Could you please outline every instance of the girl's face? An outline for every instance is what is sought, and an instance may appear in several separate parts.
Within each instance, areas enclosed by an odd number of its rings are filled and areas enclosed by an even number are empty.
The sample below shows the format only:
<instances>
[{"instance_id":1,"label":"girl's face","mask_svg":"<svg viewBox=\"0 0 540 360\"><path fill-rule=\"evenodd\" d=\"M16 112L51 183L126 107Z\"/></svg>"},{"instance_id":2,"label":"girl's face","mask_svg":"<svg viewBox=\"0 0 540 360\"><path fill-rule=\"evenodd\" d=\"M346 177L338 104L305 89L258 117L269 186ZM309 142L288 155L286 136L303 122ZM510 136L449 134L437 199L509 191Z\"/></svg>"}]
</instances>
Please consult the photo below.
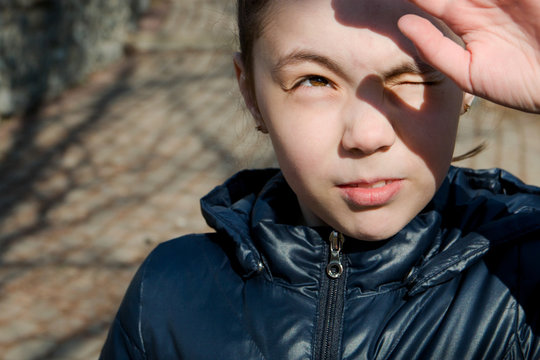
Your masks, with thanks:
<instances>
[{"instance_id":1,"label":"girl's face","mask_svg":"<svg viewBox=\"0 0 540 360\"><path fill-rule=\"evenodd\" d=\"M254 44L253 73L255 95L250 97L246 80L239 75L241 89L256 119L268 129L283 174L298 197L307 225L327 225L352 237L365 240L385 239L395 234L426 206L445 177L452 157L458 120L463 104L463 94L454 83L419 59L413 46L397 29L397 20L402 14L418 12L404 0L295 0L275 0L268 13L269 18L262 35ZM242 64L237 61L237 69L242 76Z\"/></svg>"}]
</instances>

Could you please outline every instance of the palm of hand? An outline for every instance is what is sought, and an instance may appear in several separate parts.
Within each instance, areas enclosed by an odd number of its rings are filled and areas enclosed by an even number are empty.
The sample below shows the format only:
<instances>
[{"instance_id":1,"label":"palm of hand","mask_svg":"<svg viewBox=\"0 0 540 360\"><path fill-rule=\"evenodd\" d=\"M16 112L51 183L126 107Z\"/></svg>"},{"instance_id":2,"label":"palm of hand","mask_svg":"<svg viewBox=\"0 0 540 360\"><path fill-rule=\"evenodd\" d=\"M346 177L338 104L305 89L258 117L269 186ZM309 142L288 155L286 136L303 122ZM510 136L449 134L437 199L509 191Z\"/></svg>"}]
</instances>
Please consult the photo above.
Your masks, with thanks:
<instances>
[{"instance_id":1,"label":"palm of hand","mask_svg":"<svg viewBox=\"0 0 540 360\"><path fill-rule=\"evenodd\" d=\"M540 23L536 20L540 19L540 2L536 0L523 0L517 1L501 0L414 0L412 1L429 13L445 22L452 30L464 40L467 49L462 48L449 39L442 39L442 34L426 21L412 15L405 16L400 22L400 28L413 41L424 58L450 77L464 90L486 98L498 103L527 111L540 112Z\"/></svg>"}]
</instances>

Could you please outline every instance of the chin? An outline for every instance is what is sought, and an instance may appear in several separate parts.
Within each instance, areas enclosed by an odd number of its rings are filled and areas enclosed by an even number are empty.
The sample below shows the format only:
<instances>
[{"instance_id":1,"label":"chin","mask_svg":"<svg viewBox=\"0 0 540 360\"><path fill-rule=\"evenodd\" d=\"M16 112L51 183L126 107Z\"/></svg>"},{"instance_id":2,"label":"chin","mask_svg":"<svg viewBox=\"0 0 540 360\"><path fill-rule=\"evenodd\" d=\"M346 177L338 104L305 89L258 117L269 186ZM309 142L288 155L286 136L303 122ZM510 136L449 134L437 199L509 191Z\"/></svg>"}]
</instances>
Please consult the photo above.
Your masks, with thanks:
<instances>
[{"instance_id":1,"label":"chin","mask_svg":"<svg viewBox=\"0 0 540 360\"><path fill-rule=\"evenodd\" d=\"M358 230L349 232L344 230L343 233L349 237L363 241L379 241L386 240L391 237L395 235L399 230L394 231L386 229L379 231L373 231L373 229L369 229L372 230L367 232Z\"/></svg>"},{"instance_id":2,"label":"chin","mask_svg":"<svg viewBox=\"0 0 540 360\"><path fill-rule=\"evenodd\" d=\"M395 233L387 236L385 235L374 234L370 234L355 236L349 236L349 237L363 241L373 242L386 240L392 236L396 234Z\"/></svg>"},{"instance_id":3,"label":"chin","mask_svg":"<svg viewBox=\"0 0 540 360\"><path fill-rule=\"evenodd\" d=\"M374 217L376 218L362 219L363 221L357 219L356 223L347 225L343 223L342 232L347 236L364 241L380 241L389 239L395 235L407 225L408 221L404 221L407 219L402 219L402 221L389 221L386 217L382 219Z\"/></svg>"},{"instance_id":4,"label":"chin","mask_svg":"<svg viewBox=\"0 0 540 360\"><path fill-rule=\"evenodd\" d=\"M401 207L384 207L371 211L365 211L356 213L349 221L340 224L344 234L350 237L365 241L379 241L386 240L392 237L402 230L420 211L415 209L404 209Z\"/></svg>"}]
</instances>

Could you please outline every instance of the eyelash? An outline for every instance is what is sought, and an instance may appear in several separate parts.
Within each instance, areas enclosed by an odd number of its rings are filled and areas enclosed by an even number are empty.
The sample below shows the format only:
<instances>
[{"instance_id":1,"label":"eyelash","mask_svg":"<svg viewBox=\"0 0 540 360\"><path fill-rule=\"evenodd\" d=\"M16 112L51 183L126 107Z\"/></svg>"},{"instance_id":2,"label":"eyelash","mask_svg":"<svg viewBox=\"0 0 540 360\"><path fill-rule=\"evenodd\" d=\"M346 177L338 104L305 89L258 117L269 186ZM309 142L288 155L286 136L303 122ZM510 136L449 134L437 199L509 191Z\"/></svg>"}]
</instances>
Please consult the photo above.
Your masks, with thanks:
<instances>
[{"instance_id":1,"label":"eyelash","mask_svg":"<svg viewBox=\"0 0 540 360\"><path fill-rule=\"evenodd\" d=\"M333 83L331 81L324 77L319 75L310 75L302 78L296 83L293 86L290 90L294 90L300 87L304 87L308 88L313 87L333 87ZM311 82L322 83L322 85L315 85L311 84ZM309 85L305 83L310 81Z\"/></svg>"},{"instance_id":2,"label":"eyelash","mask_svg":"<svg viewBox=\"0 0 540 360\"><path fill-rule=\"evenodd\" d=\"M387 85L389 87L401 85L415 85L430 86L434 86L438 85L442 83L444 79L442 77L436 76L437 77L431 76L429 76L424 78L424 80L413 81L415 80L409 81L405 80L403 81L399 81L399 79L395 79L394 81L390 80Z\"/></svg>"},{"instance_id":3,"label":"eyelash","mask_svg":"<svg viewBox=\"0 0 540 360\"><path fill-rule=\"evenodd\" d=\"M404 81L406 82L400 82L392 85L418 85L431 86L436 85L440 82L436 81L432 81L418 82L411 81L411 82Z\"/></svg>"},{"instance_id":4,"label":"eyelash","mask_svg":"<svg viewBox=\"0 0 540 360\"><path fill-rule=\"evenodd\" d=\"M303 77L296 83L290 88L286 91L292 91L296 89L302 87L310 88L321 87L334 87L333 83L329 80L323 76L317 75L309 75L304 77ZM441 82L437 80L432 80L434 81L416 82L412 81L408 82L407 81L390 84L389 83L390 87L394 86L405 85L414 85L433 86L437 85ZM304 84L309 81L312 81L325 84L323 85L311 85L313 84L308 85Z\"/></svg>"}]
</instances>

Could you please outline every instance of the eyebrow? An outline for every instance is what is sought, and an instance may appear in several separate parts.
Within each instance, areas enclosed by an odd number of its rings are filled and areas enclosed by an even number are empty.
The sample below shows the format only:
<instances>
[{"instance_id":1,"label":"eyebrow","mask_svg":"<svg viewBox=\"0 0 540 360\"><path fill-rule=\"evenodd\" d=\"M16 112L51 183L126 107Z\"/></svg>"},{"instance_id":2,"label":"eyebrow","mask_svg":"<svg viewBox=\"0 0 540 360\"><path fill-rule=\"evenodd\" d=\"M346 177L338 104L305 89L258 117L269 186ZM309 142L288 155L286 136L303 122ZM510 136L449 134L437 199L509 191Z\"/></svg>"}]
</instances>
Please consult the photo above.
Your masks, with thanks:
<instances>
[{"instance_id":1,"label":"eyebrow","mask_svg":"<svg viewBox=\"0 0 540 360\"><path fill-rule=\"evenodd\" d=\"M348 79L347 75L335 61L325 56L305 51L294 51L278 60L277 64L271 69L272 77L279 78L278 74L286 67L304 62L310 62L318 64L328 69L343 78ZM405 74L415 74L423 76L427 76L439 73L435 68L425 62L416 55L411 61L407 61L396 66L381 74L381 79L386 82L394 79Z\"/></svg>"},{"instance_id":2,"label":"eyebrow","mask_svg":"<svg viewBox=\"0 0 540 360\"><path fill-rule=\"evenodd\" d=\"M412 61L405 62L389 70L382 73L382 79L385 81L390 81L402 75L407 74L415 74L423 76L426 76L439 73L436 69L422 60L418 57L414 57Z\"/></svg>"},{"instance_id":3,"label":"eyebrow","mask_svg":"<svg viewBox=\"0 0 540 360\"><path fill-rule=\"evenodd\" d=\"M278 63L273 67L272 72L272 77L277 77L277 74L281 72L285 67L293 65L304 62L310 62L318 64L326 68L340 76L340 77L347 78L346 74L339 66L336 62L329 58L324 56L309 52L303 51L295 51L279 59Z\"/></svg>"}]
</instances>

